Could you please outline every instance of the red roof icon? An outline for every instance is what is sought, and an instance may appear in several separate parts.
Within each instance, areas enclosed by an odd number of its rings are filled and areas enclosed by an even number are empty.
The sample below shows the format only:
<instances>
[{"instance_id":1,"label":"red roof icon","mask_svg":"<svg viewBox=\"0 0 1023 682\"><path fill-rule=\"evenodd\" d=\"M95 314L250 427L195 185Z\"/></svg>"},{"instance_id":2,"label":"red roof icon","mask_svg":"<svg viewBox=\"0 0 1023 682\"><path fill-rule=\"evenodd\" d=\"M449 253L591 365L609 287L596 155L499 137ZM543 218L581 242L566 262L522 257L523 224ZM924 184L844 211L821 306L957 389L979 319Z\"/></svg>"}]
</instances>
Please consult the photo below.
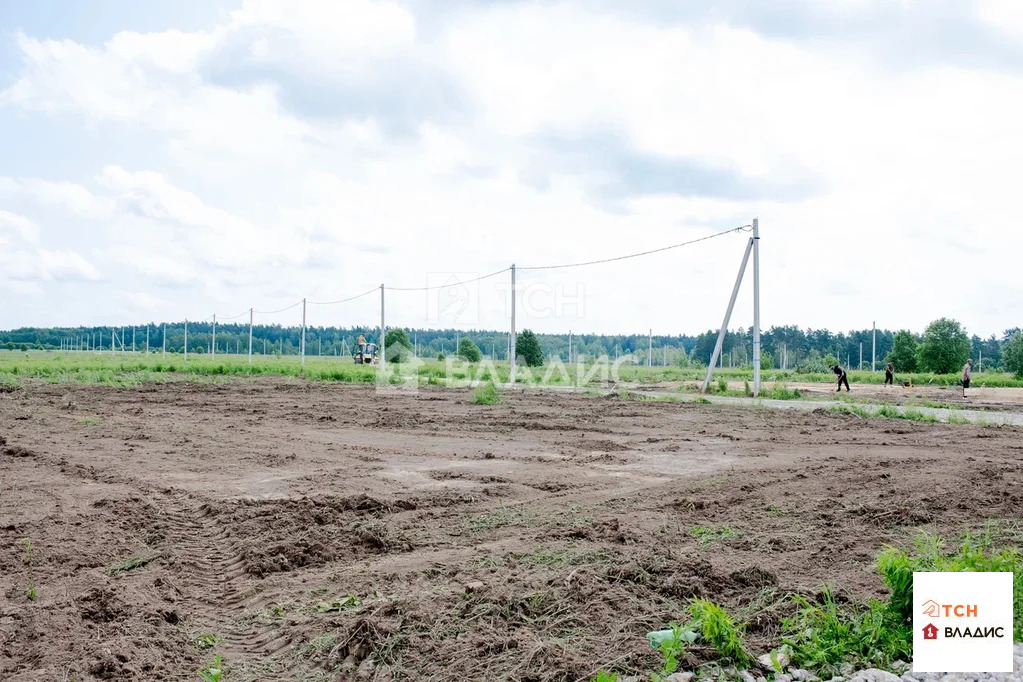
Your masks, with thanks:
<instances>
[{"instance_id":1,"label":"red roof icon","mask_svg":"<svg viewBox=\"0 0 1023 682\"><path fill-rule=\"evenodd\" d=\"M924 638L926 640L937 640L938 628L932 624L928 624L923 628Z\"/></svg>"}]
</instances>

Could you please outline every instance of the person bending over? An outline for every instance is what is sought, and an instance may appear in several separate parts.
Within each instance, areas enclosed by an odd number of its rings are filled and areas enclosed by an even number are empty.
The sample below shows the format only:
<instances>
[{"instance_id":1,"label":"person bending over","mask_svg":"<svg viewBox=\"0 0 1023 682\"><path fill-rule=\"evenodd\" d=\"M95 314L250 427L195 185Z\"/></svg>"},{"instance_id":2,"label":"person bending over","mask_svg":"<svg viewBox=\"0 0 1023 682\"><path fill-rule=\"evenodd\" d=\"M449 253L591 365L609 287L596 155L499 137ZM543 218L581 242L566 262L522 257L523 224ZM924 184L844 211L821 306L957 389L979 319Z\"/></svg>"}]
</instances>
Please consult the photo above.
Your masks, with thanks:
<instances>
[{"instance_id":1,"label":"person bending over","mask_svg":"<svg viewBox=\"0 0 1023 682\"><path fill-rule=\"evenodd\" d=\"M972 359L968 359L963 368L962 377L963 397L966 398L966 390L969 388L971 380Z\"/></svg>"},{"instance_id":2,"label":"person bending over","mask_svg":"<svg viewBox=\"0 0 1023 682\"><path fill-rule=\"evenodd\" d=\"M891 385L894 386L894 366L892 362L888 362L885 368L885 386Z\"/></svg>"},{"instance_id":3,"label":"person bending over","mask_svg":"<svg viewBox=\"0 0 1023 682\"><path fill-rule=\"evenodd\" d=\"M838 376L838 387L836 391L840 393L843 383L845 386L848 393L850 389L846 371L838 365L832 365L831 370Z\"/></svg>"}]
</instances>

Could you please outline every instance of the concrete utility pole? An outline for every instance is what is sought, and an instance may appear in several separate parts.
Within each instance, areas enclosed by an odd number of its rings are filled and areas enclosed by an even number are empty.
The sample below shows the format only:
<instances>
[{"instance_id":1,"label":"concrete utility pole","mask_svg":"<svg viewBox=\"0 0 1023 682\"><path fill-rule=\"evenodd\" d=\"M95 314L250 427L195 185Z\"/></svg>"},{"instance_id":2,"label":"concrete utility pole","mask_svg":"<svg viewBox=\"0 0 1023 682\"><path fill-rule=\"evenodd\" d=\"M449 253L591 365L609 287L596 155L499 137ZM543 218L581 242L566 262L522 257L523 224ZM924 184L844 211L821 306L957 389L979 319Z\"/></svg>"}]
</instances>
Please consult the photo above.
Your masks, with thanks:
<instances>
[{"instance_id":1,"label":"concrete utility pole","mask_svg":"<svg viewBox=\"0 0 1023 682\"><path fill-rule=\"evenodd\" d=\"M513 263L510 268L511 272L511 320L509 342L510 371L509 378L509 383L514 387L516 371L516 267Z\"/></svg>"},{"instance_id":2,"label":"concrete utility pole","mask_svg":"<svg viewBox=\"0 0 1023 682\"><path fill-rule=\"evenodd\" d=\"M862 340L859 344L859 362L858 369L862 371L863 363L863 345Z\"/></svg>"},{"instance_id":3,"label":"concrete utility pole","mask_svg":"<svg viewBox=\"0 0 1023 682\"><path fill-rule=\"evenodd\" d=\"M652 327L649 331L648 342L648 349L647 366L650 367L652 366Z\"/></svg>"},{"instance_id":4,"label":"concrete utility pole","mask_svg":"<svg viewBox=\"0 0 1023 682\"><path fill-rule=\"evenodd\" d=\"M215 313L212 317L212 328L211 349L211 353L213 358L215 358L216 350L216 316Z\"/></svg>"},{"instance_id":5,"label":"concrete utility pole","mask_svg":"<svg viewBox=\"0 0 1023 682\"><path fill-rule=\"evenodd\" d=\"M187 361L188 353L188 322L187 317L184 322L184 344L183 348L184 352L184 361Z\"/></svg>"},{"instance_id":6,"label":"concrete utility pole","mask_svg":"<svg viewBox=\"0 0 1023 682\"><path fill-rule=\"evenodd\" d=\"M876 360L876 321L872 323L873 328L872 335L872 357L871 372L875 372Z\"/></svg>"},{"instance_id":7,"label":"concrete utility pole","mask_svg":"<svg viewBox=\"0 0 1023 682\"><path fill-rule=\"evenodd\" d=\"M760 294L759 267L759 223L758 218L753 218L753 267L754 289L754 319L753 342L753 397L758 397L760 389L761 353L760 320Z\"/></svg>"},{"instance_id":8,"label":"concrete utility pole","mask_svg":"<svg viewBox=\"0 0 1023 682\"><path fill-rule=\"evenodd\" d=\"M132 332L132 350L134 354L136 351L136 329L133 325Z\"/></svg>"},{"instance_id":9,"label":"concrete utility pole","mask_svg":"<svg viewBox=\"0 0 1023 682\"><path fill-rule=\"evenodd\" d=\"M306 328L306 299L302 298L302 324L300 344L301 364L303 367L305 363Z\"/></svg>"},{"instance_id":10,"label":"concrete utility pole","mask_svg":"<svg viewBox=\"0 0 1023 682\"><path fill-rule=\"evenodd\" d=\"M252 362L252 354L253 332L253 325L254 313L253 308L250 308L250 318L249 333L248 356L248 363L251 364Z\"/></svg>"},{"instance_id":11,"label":"concrete utility pole","mask_svg":"<svg viewBox=\"0 0 1023 682\"><path fill-rule=\"evenodd\" d=\"M380 355L380 365L381 371L380 376L383 377L386 369L385 327L385 288L383 282L380 286L380 310L381 314L380 329L380 345L379 349Z\"/></svg>"},{"instance_id":12,"label":"concrete utility pole","mask_svg":"<svg viewBox=\"0 0 1023 682\"><path fill-rule=\"evenodd\" d=\"M165 357L166 353L166 323L163 323L162 336L162 356Z\"/></svg>"},{"instance_id":13,"label":"concrete utility pole","mask_svg":"<svg viewBox=\"0 0 1023 682\"><path fill-rule=\"evenodd\" d=\"M569 330L568 341L568 363L571 364L572 362L572 330Z\"/></svg>"}]
</instances>

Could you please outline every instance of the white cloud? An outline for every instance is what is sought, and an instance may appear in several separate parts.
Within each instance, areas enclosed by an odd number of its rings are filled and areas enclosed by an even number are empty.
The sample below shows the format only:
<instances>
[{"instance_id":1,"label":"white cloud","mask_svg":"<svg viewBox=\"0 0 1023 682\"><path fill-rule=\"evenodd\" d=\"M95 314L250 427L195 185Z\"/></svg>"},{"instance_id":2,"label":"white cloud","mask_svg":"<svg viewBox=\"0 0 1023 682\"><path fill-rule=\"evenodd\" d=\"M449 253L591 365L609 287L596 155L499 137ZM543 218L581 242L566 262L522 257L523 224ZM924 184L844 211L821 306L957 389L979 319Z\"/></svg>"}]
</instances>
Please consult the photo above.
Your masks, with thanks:
<instances>
[{"instance_id":1,"label":"white cloud","mask_svg":"<svg viewBox=\"0 0 1023 682\"><path fill-rule=\"evenodd\" d=\"M165 311L167 316L281 307L301 297L335 300L378 284L421 285L429 272L497 269L506 265L587 260L681 241L760 216L763 232L765 322L819 327L908 326L918 329L938 315L957 314L972 328L991 333L1008 324L1001 312L975 304L995 291L1007 301L1023 297L1013 262L1023 243L1011 226L1023 135L1016 119L1023 106L1021 73L933 64L895 71L861 56L879 36L865 36L863 50L835 49L824 40L787 40L715 11L715 21L642 21L571 3L483 3L446 6L443 18L426 2L248 2L203 31L117 32L99 46L19 34L13 40L22 60L0 102L62 132L88 131L98 139L118 140L125 129L139 135L133 158L88 147L90 178L68 177L56 160L46 177L0 178L5 267L24 281L53 282L70 277L137 293L139 305ZM604 269L543 273L561 287L585 286L589 302L584 318L526 320L536 328L701 330L718 323L743 244L738 237ZM420 295L394 293L387 303L395 324L423 324L427 306ZM1001 31L1017 31L1014 4L984 0L976 15ZM326 323L374 320L374 301L360 301L350 308L311 311ZM502 293L488 282L479 326L507 326ZM877 9L874 2L854 0L835 10L850 22ZM118 296L91 296L87 304L109 320ZM749 324L748 298L745 294L735 324ZM959 270L972 262L968 277L946 275L937 264ZM33 226L43 249L23 241ZM539 273L522 273L522 282L541 282ZM673 181L695 189L674 193Z\"/></svg>"},{"instance_id":2,"label":"white cloud","mask_svg":"<svg viewBox=\"0 0 1023 682\"><path fill-rule=\"evenodd\" d=\"M0 236L6 230L12 231L18 234L23 240L33 242L37 240L39 231L37 226L29 219L23 216L0 209Z\"/></svg>"}]
</instances>

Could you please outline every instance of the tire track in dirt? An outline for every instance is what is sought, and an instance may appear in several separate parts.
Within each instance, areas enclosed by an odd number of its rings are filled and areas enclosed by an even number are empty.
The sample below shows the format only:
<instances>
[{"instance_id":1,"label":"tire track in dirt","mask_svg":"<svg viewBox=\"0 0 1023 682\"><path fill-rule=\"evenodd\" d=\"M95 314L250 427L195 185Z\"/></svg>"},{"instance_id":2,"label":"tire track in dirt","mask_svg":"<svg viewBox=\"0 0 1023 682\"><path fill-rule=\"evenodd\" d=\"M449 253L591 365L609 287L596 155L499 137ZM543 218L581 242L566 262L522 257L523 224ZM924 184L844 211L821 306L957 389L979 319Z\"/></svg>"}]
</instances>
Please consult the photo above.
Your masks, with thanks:
<instances>
[{"instance_id":1,"label":"tire track in dirt","mask_svg":"<svg viewBox=\"0 0 1023 682\"><path fill-rule=\"evenodd\" d=\"M193 589L185 595L189 604L197 607L210 627L210 631L222 638L217 650L227 657L242 655L268 657L278 654L290 645L290 637L270 624L239 622L239 618L259 603L260 585L250 577L244 552L227 527L218 520L216 511L208 501L197 505L190 501L193 495L172 494L163 510L174 549L181 553L177 567L183 582Z\"/></svg>"}]
</instances>

